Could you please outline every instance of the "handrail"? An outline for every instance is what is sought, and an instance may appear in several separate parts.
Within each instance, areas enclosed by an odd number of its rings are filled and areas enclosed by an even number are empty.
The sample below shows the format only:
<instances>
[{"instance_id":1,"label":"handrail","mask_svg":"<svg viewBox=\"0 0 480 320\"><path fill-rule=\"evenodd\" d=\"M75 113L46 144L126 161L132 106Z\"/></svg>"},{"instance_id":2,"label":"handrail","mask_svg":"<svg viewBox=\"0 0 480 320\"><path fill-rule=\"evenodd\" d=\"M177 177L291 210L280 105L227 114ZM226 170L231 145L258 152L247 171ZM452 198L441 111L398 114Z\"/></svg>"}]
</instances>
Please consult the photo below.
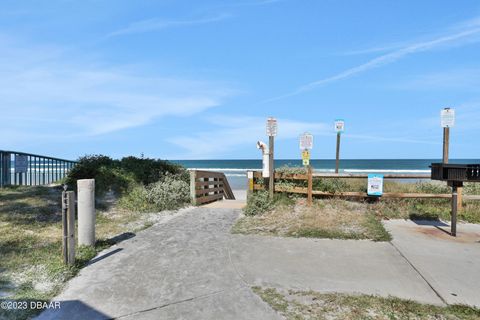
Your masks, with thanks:
<instances>
[{"instance_id":1,"label":"handrail","mask_svg":"<svg viewBox=\"0 0 480 320\"><path fill-rule=\"evenodd\" d=\"M60 161L75 163L77 163L77 161L64 159L53 157L41 155L34 154L22 152L6 150L0 150L0 153L5 153L14 154L23 155L48 159Z\"/></svg>"},{"instance_id":2,"label":"handrail","mask_svg":"<svg viewBox=\"0 0 480 320\"><path fill-rule=\"evenodd\" d=\"M0 187L15 185L48 185L64 178L77 162L75 161L52 157L16 151L0 150Z\"/></svg>"},{"instance_id":3,"label":"handrail","mask_svg":"<svg viewBox=\"0 0 480 320\"><path fill-rule=\"evenodd\" d=\"M218 172L199 170L190 170L190 190L192 202L195 205L200 205L216 201L222 200L223 198L231 200L235 200L235 197L226 177L224 173Z\"/></svg>"}]
</instances>

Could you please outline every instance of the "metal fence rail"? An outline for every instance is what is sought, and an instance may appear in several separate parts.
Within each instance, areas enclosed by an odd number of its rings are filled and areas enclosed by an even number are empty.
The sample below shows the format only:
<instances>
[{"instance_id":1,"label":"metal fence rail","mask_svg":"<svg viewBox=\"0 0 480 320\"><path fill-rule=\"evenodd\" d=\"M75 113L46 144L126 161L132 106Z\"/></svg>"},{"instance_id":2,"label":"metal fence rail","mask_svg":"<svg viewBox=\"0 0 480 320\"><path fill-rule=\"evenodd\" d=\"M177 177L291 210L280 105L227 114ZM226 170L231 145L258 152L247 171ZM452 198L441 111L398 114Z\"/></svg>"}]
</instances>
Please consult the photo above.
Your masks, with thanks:
<instances>
[{"instance_id":1,"label":"metal fence rail","mask_svg":"<svg viewBox=\"0 0 480 320\"><path fill-rule=\"evenodd\" d=\"M63 179L71 168L75 165L75 161L68 160L45 156L21 152L0 150L0 187L15 185L47 185Z\"/></svg>"}]
</instances>

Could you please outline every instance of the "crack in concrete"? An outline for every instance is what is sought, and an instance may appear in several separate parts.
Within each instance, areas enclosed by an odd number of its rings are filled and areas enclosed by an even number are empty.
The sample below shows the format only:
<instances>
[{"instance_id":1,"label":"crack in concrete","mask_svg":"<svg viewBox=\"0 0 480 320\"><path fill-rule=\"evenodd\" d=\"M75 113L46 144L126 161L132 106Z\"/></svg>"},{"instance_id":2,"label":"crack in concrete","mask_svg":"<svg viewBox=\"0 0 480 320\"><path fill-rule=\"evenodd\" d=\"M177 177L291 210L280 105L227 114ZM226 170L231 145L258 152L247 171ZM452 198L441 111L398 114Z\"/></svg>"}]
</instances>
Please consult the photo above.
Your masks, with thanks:
<instances>
[{"instance_id":1,"label":"crack in concrete","mask_svg":"<svg viewBox=\"0 0 480 320\"><path fill-rule=\"evenodd\" d=\"M115 319L120 319L141 314L155 310L161 309L170 306L180 304L187 302L195 301L196 300L206 298L220 294L229 291L239 288L228 288L230 289L225 289L216 291L209 293L189 298L176 301L165 304L158 306L153 307L123 315L115 317L110 319L114 320Z\"/></svg>"},{"instance_id":2,"label":"crack in concrete","mask_svg":"<svg viewBox=\"0 0 480 320\"><path fill-rule=\"evenodd\" d=\"M389 241L390 245L400 254L400 256L404 258L405 260L425 282L429 287L445 305L448 305L447 301L441 296L441 295L419 270L413 264L401 251L392 241Z\"/></svg>"}]
</instances>

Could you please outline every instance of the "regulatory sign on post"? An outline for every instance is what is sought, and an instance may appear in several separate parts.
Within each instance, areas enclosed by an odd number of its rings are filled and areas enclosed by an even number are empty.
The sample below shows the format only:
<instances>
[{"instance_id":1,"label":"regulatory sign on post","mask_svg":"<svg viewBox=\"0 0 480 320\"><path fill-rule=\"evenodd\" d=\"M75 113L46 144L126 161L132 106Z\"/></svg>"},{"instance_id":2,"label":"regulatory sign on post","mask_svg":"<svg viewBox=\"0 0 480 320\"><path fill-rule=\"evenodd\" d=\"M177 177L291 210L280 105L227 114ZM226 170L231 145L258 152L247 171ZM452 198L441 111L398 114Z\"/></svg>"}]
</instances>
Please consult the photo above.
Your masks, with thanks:
<instances>
[{"instance_id":1,"label":"regulatory sign on post","mask_svg":"<svg viewBox=\"0 0 480 320\"><path fill-rule=\"evenodd\" d=\"M15 172L18 173L23 173L28 171L28 157L25 155L16 155L15 158Z\"/></svg>"},{"instance_id":2,"label":"regulatory sign on post","mask_svg":"<svg viewBox=\"0 0 480 320\"><path fill-rule=\"evenodd\" d=\"M266 129L267 136L276 136L277 134L277 121L275 118L271 117L267 118Z\"/></svg>"},{"instance_id":3,"label":"regulatory sign on post","mask_svg":"<svg viewBox=\"0 0 480 320\"><path fill-rule=\"evenodd\" d=\"M441 126L444 128L449 128L454 126L455 120L455 113L454 109L448 108L444 108L446 109L441 110Z\"/></svg>"},{"instance_id":4,"label":"regulatory sign on post","mask_svg":"<svg viewBox=\"0 0 480 320\"><path fill-rule=\"evenodd\" d=\"M304 166L308 166L310 163L310 151L308 150L303 150L302 153L302 161Z\"/></svg>"},{"instance_id":5,"label":"regulatory sign on post","mask_svg":"<svg viewBox=\"0 0 480 320\"><path fill-rule=\"evenodd\" d=\"M304 133L304 134L300 136L300 145L299 145L301 150L311 150L313 147L313 135L309 133Z\"/></svg>"},{"instance_id":6,"label":"regulatory sign on post","mask_svg":"<svg viewBox=\"0 0 480 320\"><path fill-rule=\"evenodd\" d=\"M383 175L379 174L368 174L368 183L367 194L370 196L382 196L383 192Z\"/></svg>"},{"instance_id":7,"label":"regulatory sign on post","mask_svg":"<svg viewBox=\"0 0 480 320\"><path fill-rule=\"evenodd\" d=\"M342 133L344 132L345 122L343 119L336 119L335 122L335 132L338 133Z\"/></svg>"}]
</instances>

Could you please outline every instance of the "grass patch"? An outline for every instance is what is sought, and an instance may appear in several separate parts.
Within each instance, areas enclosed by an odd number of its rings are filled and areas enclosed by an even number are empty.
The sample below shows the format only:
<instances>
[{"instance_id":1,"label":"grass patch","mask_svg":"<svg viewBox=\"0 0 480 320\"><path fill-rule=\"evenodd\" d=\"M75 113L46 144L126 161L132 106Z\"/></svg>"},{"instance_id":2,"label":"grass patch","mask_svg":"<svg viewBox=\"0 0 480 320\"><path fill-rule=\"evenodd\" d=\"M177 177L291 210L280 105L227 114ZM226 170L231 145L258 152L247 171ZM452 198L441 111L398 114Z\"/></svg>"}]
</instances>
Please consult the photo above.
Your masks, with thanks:
<instances>
[{"instance_id":1,"label":"grass patch","mask_svg":"<svg viewBox=\"0 0 480 320\"><path fill-rule=\"evenodd\" d=\"M253 287L253 291L257 294L276 311L283 315L287 319L343 319L347 320L362 319L390 320L393 319L436 319L440 320L455 319L460 319L471 320L480 318L480 310L460 305L452 305L445 307L417 303L413 301L390 297L386 298L368 295L324 294L311 291L306 291L284 290L269 288Z\"/></svg>"},{"instance_id":2,"label":"grass patch","mask_svg":"<svg viewBox=\"0 0 480 320\"><path fill-rule=\"evenodd\" d=\"M328 238L343 239L370 239L376 241L390 241L390 236L383 226L379 218L369 211L367 204L336 199L315 200L311 207L305 206L305 199L297 198L289 198L284 195L270 201L267 196L265 201L269 201L268 206L258 205L259 198L254 198L255 207L269 208L255 215L248 215L238 220L233 227L232 232L246 234L255 234L298 237ZM246 210L248 211L251 199L249 199Z\"/></svg>"},{"instance_id":3,"label":"grass patch","mask_svg":"<svg viewBox=\"0 0 480 320\"><path fill-rule=\"evenodd\" d=\"M65 282L75 276L82 267L100 251L126 238L132 237L137 232L153 224L162 215L154 213L149 214L129 211L118 207L114 197L107 197L98 202L96 228L97 242L95 248L87 247L76 248L76 264L72 267L65 266L62 260L61 187L24 187L0 188L0 300L35 301L48 301L60 292ZM32 310L0 310L0 319L29 319L39 312Z\"/></svg>"}]
</instances>

